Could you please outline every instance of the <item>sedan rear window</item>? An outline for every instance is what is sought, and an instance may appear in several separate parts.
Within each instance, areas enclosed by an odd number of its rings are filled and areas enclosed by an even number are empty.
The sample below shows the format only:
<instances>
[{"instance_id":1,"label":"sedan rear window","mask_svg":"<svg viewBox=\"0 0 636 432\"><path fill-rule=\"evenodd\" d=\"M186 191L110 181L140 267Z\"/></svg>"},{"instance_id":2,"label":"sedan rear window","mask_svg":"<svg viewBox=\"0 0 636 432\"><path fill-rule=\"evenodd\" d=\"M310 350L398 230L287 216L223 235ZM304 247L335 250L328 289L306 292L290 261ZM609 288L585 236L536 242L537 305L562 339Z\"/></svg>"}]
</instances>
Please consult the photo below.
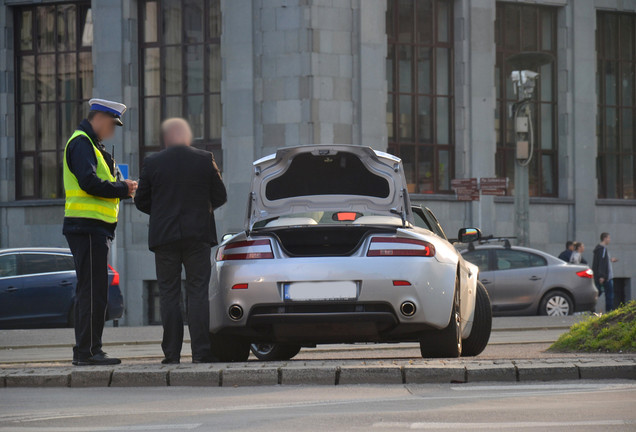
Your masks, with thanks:
<instances>
[{"instance_id":1,"label":"sedan rear window","mask_svg":"<svg viewBox=\"0 0 636 432\"><path fill-rule=\"evenodd\" d=\"M503 249L501 250L496 250L496 261L498 270L503 270L524 268L533 267L538 267L547 265L547 261L543 258L537 255L521 251Z\"/></svg>"},{"instance_id":2,"label":"sedan rear window","mask_svg":"<svg viewBox=\"0 0 636 432\"><path fill-rule=\"evenodd\" d=\"M286 171L280 176L269 181L266 187L266 198L271 201L300 196L333 195L353 195L385 198L389 197L390 189L388 180L370 171L355 154L344 152L340 152L334 155L314 155L310 153L301 154L295 157Z\"/></svg>"}]
</instances>

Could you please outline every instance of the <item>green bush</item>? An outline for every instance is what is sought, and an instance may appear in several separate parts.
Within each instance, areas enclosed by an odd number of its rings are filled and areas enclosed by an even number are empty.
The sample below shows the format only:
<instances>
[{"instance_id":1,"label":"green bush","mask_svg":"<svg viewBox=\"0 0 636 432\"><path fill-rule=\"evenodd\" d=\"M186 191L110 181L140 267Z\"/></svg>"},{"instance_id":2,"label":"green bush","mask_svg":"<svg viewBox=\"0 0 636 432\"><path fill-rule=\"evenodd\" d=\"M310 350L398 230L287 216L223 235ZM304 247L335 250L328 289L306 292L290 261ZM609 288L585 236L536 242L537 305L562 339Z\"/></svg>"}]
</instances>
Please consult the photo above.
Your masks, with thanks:
<instances>
[{"instance_id":1,"label":"green bush","mask_svg":"<svg viewBox=\"0 0 636 432\"><path fill-rule=\"evenodd\" d=\"M586 320L573 325L568 332L562 335L548 350L558 352L636 352L636 301L632 301L606 314L599 316L593 316Z\"/></svg>"}]
</instances>

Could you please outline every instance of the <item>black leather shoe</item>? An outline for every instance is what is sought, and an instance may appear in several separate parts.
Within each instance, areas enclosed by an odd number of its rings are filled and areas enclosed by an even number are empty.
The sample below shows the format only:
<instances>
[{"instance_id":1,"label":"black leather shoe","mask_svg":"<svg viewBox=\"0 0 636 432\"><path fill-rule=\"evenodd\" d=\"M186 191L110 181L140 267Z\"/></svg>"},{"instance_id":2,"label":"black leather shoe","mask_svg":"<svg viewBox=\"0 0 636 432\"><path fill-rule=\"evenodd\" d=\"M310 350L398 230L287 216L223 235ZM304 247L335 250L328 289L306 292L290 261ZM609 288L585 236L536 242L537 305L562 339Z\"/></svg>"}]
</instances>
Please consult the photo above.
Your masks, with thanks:
<instances>
[{"instance_id":1,"label":"black leather shoe","mask_svg":"<svg viewBox=\"0 0 636 432\"><path fill-rule=\"evenodd\" d=\"M161 364L180 364L180 360L176 359L174 359L164 358L161 362Z\"/></svg>"},{"instance_id":2,"label":"black leather shoe","mask_svg":"<svg viewBox=\"0 0 636 432\"><path fill-rule=\"evenodd\" d=\"M73 360L73 365L78 366L104 365L117 365L121 363L121 360L117 358L110 358L107 354L102 352L85 359L77 359Z\"/></svg>"}]
</instances>

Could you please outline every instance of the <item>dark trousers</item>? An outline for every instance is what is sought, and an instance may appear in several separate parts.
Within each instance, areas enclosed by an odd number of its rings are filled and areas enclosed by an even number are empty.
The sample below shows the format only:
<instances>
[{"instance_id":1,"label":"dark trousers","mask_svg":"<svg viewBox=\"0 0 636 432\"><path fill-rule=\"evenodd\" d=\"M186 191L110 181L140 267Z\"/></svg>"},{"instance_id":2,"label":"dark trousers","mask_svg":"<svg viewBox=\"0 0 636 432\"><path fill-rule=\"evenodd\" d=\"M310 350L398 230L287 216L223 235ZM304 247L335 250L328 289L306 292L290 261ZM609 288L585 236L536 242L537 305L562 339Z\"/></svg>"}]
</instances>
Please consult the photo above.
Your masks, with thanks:
<instances>
[{"instance_id":1,"label":"dark trousers","mask_svg":"<svg viewBox=\"0 0 636 432\"><path fill-rule=\"evenodd\" d=\"M74 258L77 277L74 311L75 343L73 350L74 359L85 359L102 352L102 335L105 321L108 299L108 255L111 243L111 239L107 236L95 234L67 234L66 238Z\"/></svg>"},{"instance_id":2,"label":"dark trousers","mask_svg":"<svg viewBox=\"0 0 636 432\"><path fill-rule=\"evenodd\" d=\"M182 266L185 267L186 279L187 317L191 340L191 347L194 360L207 359L211 357L209 337L209 313L208 290L211 272L211 247L208 243L184 240L176 243L160 246L154 249L155 255L156 271L160 295L160 307L162 323L164 332L163 336L162 347L165 357L172 360L179 360L183 341L184 326L181 308L181 280Z\"/></svg>"},{"instance_id":3,"label":"dark trousers","mask_svg":"<svg viewBox=\"0 0 636 432\"><path fill-rule=\"evenodd\" d=\"M613 280L606 280L602 285L599 281L595 281L597 288L599 291L599 297L603 292L605 295L605 312L609 312L614 309L614 289Z\"/></svg>"}]
</instances>

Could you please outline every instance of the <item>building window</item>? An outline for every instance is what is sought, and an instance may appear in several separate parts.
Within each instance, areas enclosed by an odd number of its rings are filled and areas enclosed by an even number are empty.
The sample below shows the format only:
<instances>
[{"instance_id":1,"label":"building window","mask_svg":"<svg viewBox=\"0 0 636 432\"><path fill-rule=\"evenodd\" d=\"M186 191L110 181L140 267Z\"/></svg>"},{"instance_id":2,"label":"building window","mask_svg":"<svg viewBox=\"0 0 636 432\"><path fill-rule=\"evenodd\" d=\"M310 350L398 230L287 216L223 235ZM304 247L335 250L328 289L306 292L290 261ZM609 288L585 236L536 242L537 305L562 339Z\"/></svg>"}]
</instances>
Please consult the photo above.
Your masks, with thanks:
<instances>
[{"instance_id":1,"label":"building window","mask_svg":"<svg viewBox=\"0 0 636 432\"><path fill-rule=\"evenodd\" d=\"M598 173L598 190L599 198L620 199L636 199L635 185L636 179L636 42L635 34L636 24L636 14L599 12L597 18L597 88L598 102L597 125L598 151L597 167Z\"/></svg>"},{"instance_id":2,"label":"building window","mask_svg":"<svg viewBox=\"0 0 636 432\"><path fill-rule=\"evenodd\" d=\"M63 152L67 141L87 109L86 102L91 97L93 85L92 42L93 37L90 1L14 8L15 28L16 113L16 195L18 199L53 199L63 197L62 172Z\"/></svg>"},{"instance_id":3,"label":"building window","mask_svg":"<svg viewBox=\"0 0 636 432\"><path fill-rule=\"evenodd\" d=\"M495 35L496 43L496 57L495 80L497 100L495 123L497 147L496 158L496 173L498 177L508 177L510 181L509 193L513 193L516 142L513 124L509 111L511 104L517 100L510 77L512 69L505 60L513 55L525 52L543 52L552 55L554 59L552 63L531 69L540 74L531 105L533 119L534 149L529 170L529 191L531 196L558 197L558 167L557 116L556 43L556 8L531 6L497 2L496 11Z\"/></svg>"},{"instance_id":4,"label":"building window","mask_svg":"<svg viewBox=\"0 0 636 432\"><path fill-rule=\"evenodd\" d=\"M220 45L221 27L220 0L148 0L139 2L141 20L140 33L141 114L140 119L140 152L142 157L161 149L160 136L160 124L163 119L174 117L182 117L188 120L193 130L195 146L214 152L218 164L222 164L221 143L221 68Z\"/></svg>"},{"instance_id":5,"label":"building window","mask_svg":"<svg viewBox=\"0 0 636 432\"><path fill-rule=\"evenodd\" d=\"M453 2L444 0L388 0L386 22L388 41L388 54L386 63L388 90L387 121L389 152L401 156L410 193L450 193L450 180L454 173L453 78L452 68L453 62Z\"/></svg>"}]
</instances>

